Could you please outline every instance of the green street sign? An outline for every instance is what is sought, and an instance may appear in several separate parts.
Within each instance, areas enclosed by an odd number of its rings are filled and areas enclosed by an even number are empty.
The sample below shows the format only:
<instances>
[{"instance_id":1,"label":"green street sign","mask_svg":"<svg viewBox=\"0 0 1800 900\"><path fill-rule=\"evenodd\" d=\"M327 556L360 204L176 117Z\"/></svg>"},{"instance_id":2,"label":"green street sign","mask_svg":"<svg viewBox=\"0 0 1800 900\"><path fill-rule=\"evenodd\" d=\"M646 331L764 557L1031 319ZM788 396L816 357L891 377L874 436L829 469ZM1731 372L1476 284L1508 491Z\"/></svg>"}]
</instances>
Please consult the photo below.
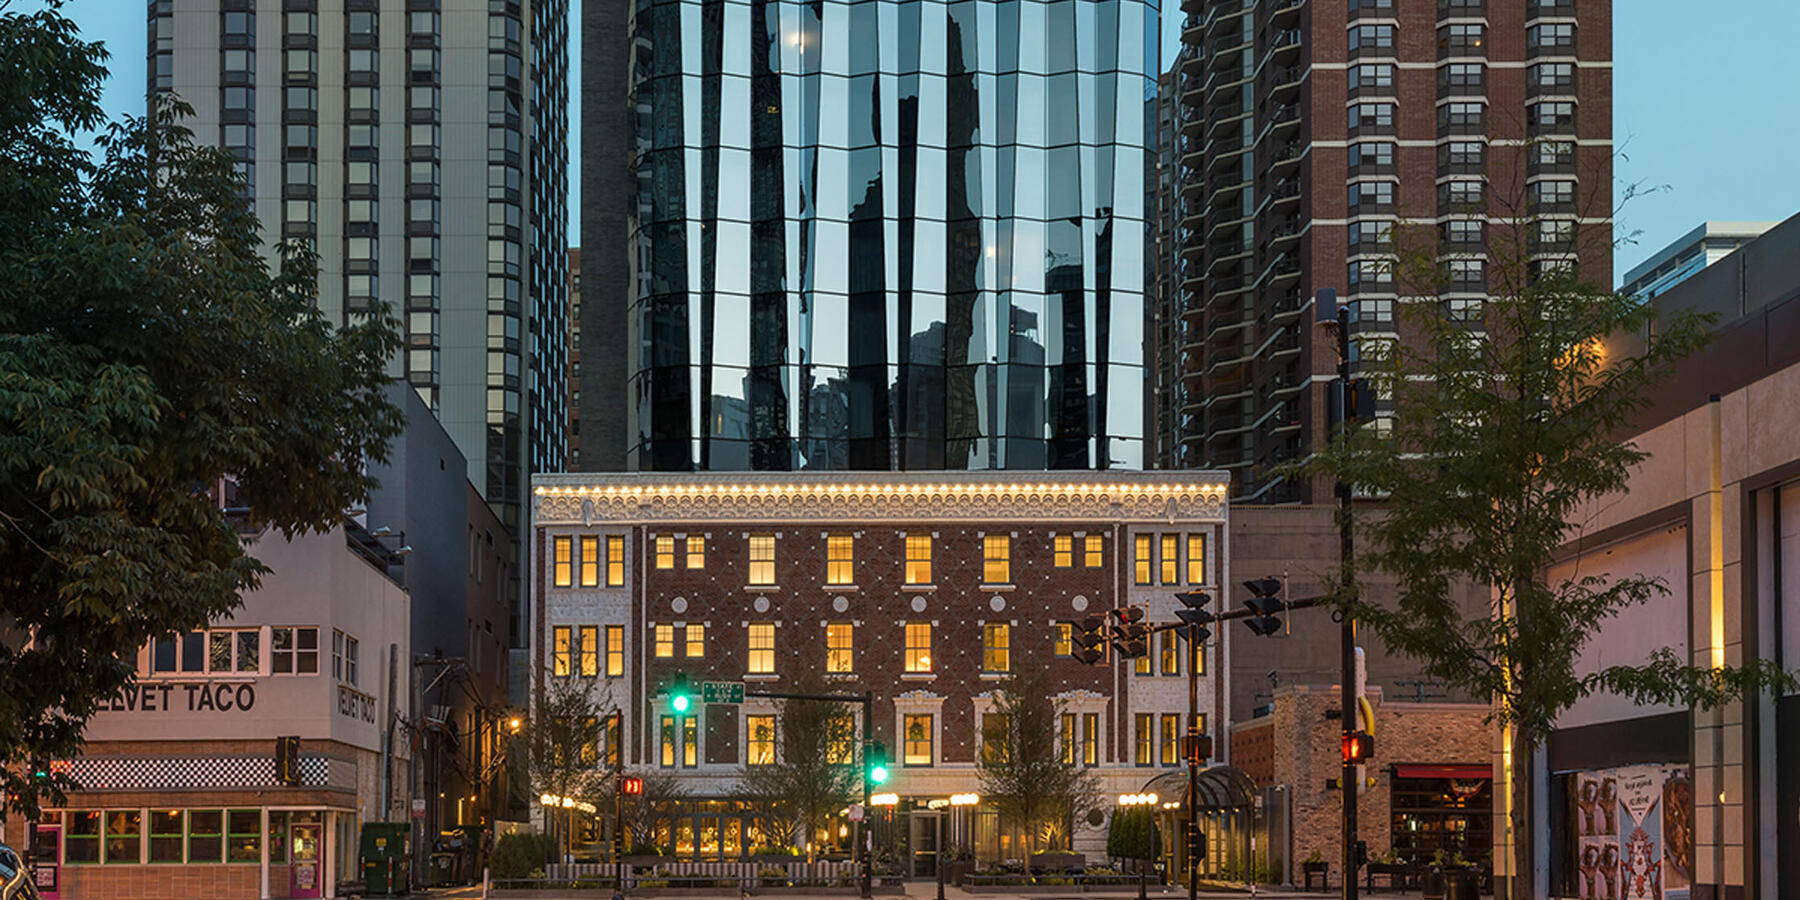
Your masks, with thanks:
<instances>
[{"instance_id":1,"label":"green street sign","mask_svg":"<svg viewBox=\"0 0 1800 900\"><path fill-rule=\"evenodd\" d=\"M703 703L712 704L743 704L745 693L745 686L743 682L715 682L710 681L701 683L701 698Z\"/></svg>"}]
</instances>

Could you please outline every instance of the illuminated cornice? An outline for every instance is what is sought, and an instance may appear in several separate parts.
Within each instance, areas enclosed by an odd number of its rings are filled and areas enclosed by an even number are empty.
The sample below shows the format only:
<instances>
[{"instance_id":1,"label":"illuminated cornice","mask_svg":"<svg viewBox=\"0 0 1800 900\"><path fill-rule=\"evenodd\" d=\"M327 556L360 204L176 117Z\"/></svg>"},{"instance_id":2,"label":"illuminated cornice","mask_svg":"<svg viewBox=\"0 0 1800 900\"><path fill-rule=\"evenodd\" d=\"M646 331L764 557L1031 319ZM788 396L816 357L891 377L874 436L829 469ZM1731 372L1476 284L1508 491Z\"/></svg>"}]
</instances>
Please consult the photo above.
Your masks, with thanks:
<instances>
[{"instance_id":1,"label":"illuminated cornice","mask_svg":"<svg viewBox=\"0 0 1800 900\"><path fill-rule=\"evenodd\" d=\"M1224 521L1229 474L1207 470L1170 472L1072 473L1021 472L833 473L555 474L534 478L534 525L664 522L939 520L943 521L1032 520Z\"/></svg>"}]
</instances>

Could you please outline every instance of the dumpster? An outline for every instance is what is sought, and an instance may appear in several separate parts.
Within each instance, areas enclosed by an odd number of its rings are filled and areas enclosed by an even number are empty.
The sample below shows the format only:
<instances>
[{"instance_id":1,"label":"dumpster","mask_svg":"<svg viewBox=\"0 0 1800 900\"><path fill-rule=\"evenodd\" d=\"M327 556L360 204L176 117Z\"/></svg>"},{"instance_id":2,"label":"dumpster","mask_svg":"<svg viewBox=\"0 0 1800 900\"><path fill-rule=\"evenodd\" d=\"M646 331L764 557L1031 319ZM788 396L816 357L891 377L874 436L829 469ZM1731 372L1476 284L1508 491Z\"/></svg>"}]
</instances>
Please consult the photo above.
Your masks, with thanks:
<instances>
[{"instance_id":1,"label":"dumpster","mask_svg":"<svg viewBox=\"0 0 1800 900\"><path fill-rule=\"evenodd\" d=\"M408 823L370 822L363 825L361 836L361 869L367 897L406 897L409 893L408 873L409 867L408 839L411 827Z\"/></svg>"},{"instance_id":2,"label":"dumpster","mask_svg":"<svg viewBox=\"0 0 1800 900\"><path fill-rule=\"evenodd\" d=\"M427 878L428 885L434 887L448 886L458 883L459 870L457 853L440 851L432 853L429 859L429 868Z\"/></svg>"}]
</instances>

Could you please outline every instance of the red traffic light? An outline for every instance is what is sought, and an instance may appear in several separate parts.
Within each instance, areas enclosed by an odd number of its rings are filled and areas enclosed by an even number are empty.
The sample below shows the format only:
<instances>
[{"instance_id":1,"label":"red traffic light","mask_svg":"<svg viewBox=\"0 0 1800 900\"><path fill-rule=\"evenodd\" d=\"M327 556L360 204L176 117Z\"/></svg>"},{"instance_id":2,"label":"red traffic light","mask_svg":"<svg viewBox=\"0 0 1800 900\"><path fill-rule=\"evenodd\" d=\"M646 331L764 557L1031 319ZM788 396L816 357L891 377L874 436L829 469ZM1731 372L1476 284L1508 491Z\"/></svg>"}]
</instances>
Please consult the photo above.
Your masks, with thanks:
<instances>
[{"instance_id":1,"label":"red traffic light","mask_svg":"<svg viewBox=\"0 0 1800 900\"><path fill-rule=\"evenodd\" d=\"M1365 732L1349 732L1342 735L1342 760L1345 765L1356 765L1365 763L1373 756L1373 736Z\"/></svg>"},{"instance_id":2,"label":"red traffic light","mask_svg":"<svg viewBox=\"0 0 1800 900\"><path fill-rule=\"evenodd\" d=\"M643 795L643 779L640 777L623 777L620 782L620 793L626 795Z\"/></svg>"}]
</instances>

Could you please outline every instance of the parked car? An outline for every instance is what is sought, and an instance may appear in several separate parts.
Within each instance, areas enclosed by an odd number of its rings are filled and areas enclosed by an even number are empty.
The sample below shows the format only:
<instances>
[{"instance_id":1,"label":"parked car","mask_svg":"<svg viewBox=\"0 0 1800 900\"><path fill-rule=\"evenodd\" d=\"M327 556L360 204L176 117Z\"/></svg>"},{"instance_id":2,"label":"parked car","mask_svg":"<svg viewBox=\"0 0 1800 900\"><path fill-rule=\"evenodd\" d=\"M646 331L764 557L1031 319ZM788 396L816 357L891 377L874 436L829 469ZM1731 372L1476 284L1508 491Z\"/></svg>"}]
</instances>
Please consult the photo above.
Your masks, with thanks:
<instances>
[{"instance_id":1,"label":"parked car","mask_svg":"<svg viewBox=\"0 0 1800 900\"><path fill-rule=\"evenodd\" d=\"M36 888L31 870L24 863L19 854L6 845L0 845L0 900L40 900L40 896Z\"/></svg>"}]
</instances>

